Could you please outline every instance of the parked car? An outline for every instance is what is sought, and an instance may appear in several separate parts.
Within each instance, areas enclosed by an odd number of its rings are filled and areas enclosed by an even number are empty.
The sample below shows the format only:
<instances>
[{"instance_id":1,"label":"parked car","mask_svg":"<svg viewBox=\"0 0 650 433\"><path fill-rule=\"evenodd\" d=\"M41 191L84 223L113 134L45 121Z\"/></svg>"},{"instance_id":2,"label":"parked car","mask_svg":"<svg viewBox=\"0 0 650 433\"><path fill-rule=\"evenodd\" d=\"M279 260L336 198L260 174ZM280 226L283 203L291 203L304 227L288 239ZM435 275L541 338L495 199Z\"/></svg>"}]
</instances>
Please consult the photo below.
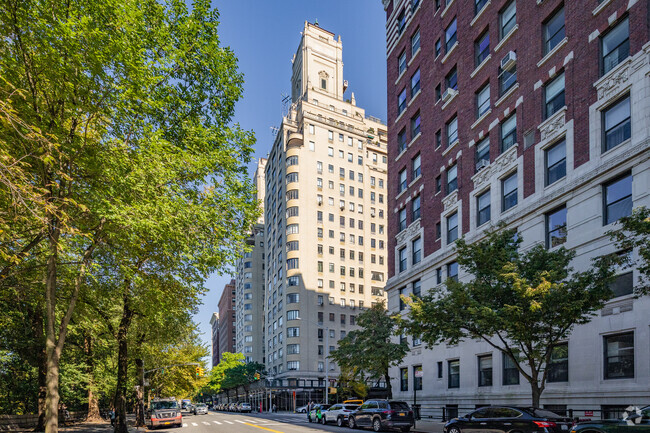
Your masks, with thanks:
<instances>
[{"instance_id":1,"label":"parked car","mask_svg":"<svg viewBox=\"0 0 650 433\"><path fill-rule=\"evenodd\" d=\"M207 415L208 414L208 410L206 404L202 403L197 403L197 404L193 406L193 408L192 413L195 415L203 414Z\"/></svg>"},{"instance_id":2,"label":"parked car","mask_svg":"<svg viewBox=\"0 0 650 433\"><path fill-rule=\"evenodd\" d=\"M237 403L230 403L228 406L227 410L230 412L235 412L237 407Z\"/></svg>"},{"instance_id":3,"label":"parked car","mask_svg":"<svg viewBox=\"0 0 650 433\"><path fill-rule=\"evenodd\" d=\"M350 414L348 420L348 424L350 428L355 428L370 427L376 432L386 429L399 429L404 432L408 432L415 424L413 412L406 402L389 400L368 400L361 405L358 409Z\"/></svg>"},{"instance_id":4,"label":"parked car","mask_svg":"<svg viewBox=\"0 0 650 433\"><path fill-rule=\"evenodd\" d=\"M324 425L330 422L335 423L340 427L345 426L348 422L348 418L350 413L359 408L359 404L346 404L340 403L332 406L326 411L323 413L322 422Z\"/></svg>"},{"instance_id":5,"label":"parked car","mask_svg":"<svg viewBox=\"0 0 650 433\"><path fill-rule=\"evenodd\" d=\"M308 405L304 405L306 406L303 406L296 408L296 412L299 413L306 413L307 411Z\"/></svg>"},{"instance_id":6,"label":"parked car","mask_svg":"<svg viewBox=\"0 0 650 433\"><path fill-rule=\"evenodd\" d=\"M573 425L571 418L564 417L545 409L533 408L490 406L481 408L461 417L455 418L446 423L444 427L445 433L459 433L480 430L489 431L493 433L536 433L540 431L547 433L569 433Z\"/></svg>"},{"instance_id":7,"label":"parked car","mask_svg":"<svg viewBox=\"0 0 650 433\"><path fill-rule=\"evenodd\" d=\"M154 398L147 410L145 418L145 423L148 429L152 429L158 427L171 426L182 427L182 416L180 406L175 399L176 398L171 397L169 398Z\"/></svg>"},{"instance_id":8,"label":"parked car","mask_svg":"<svg viewBox=\"0 0 650 433\"><path fill-rule=\"evenodd\" d=\"M252 409L251 404L247 402L241 402L238 408L238 412L247 413L251 413Z\"/></svg>"},{"instance_id":9,"label":"parked car","mask_svg":"<svg viewBox=\"0 0 650 433\"><path fill-rule=\"evenodd\" d=\"M319 410L322 418L323 413L329 409L332 405L328 404L315 404L312 409L307 415L309 423L310 422L321 422L318 416Z\"/></svg>"},{"instance_id":10,"label":"parked car","mask_svg":"<svg viewBox=\"0 0 650 433\"><path fill-rule=\"evenodd\" d=\"M577 423L572 429L570 433L646 433L650 432L650 405L637 410L630 408L622 419L612 420L589 421Z\"/></svg>"}]
</instances>

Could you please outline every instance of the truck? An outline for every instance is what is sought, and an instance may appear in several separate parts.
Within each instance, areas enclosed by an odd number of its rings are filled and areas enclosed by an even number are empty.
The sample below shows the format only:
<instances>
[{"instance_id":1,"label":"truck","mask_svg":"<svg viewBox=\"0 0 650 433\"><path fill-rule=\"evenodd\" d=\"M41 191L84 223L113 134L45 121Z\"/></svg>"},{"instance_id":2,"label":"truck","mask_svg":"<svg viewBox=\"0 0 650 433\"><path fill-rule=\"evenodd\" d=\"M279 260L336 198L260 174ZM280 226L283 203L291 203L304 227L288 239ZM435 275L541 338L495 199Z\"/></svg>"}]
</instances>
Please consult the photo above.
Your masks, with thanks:
<instances>
[{"instance_id":1,"label":"truck","mask_svg":"<svg viewBox=\"0 0 650 433\"><path fill-rule=\"evenodd\" d=\"M152 400L146 414L145 423L149 429L166 426L171 426L182 427L182 417L180 405L179 405L174 397L170 397L168 398L156 398Z\"/></svg>"}]
</instances>

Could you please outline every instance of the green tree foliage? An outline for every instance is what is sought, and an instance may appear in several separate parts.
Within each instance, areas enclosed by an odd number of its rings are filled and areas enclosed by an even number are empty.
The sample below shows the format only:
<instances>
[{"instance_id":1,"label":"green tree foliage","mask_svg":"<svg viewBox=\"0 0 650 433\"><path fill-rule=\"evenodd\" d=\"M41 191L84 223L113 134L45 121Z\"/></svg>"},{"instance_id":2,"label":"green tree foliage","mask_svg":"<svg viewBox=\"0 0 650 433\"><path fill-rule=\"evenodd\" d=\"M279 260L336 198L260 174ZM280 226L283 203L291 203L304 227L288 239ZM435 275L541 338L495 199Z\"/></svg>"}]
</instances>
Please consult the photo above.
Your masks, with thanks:
<instances>
[{"instance_id":1,"label":"green tree foliage","mask_svg":"<svg viewBox=\"0 0 650 433\"><path fill-rule=\"evenodd\" d=\"M554 346L568 337L575 325L587 323L612 295L609 286L612 276L612 257L608 256L595 260L591 269L575 273L570 264L576 253L563 248L548 250L539 244L522 253L518 250L521 240L514 230L501 230L490 232L482 241L469 244L462 239L457 242L458 263L473 278L467 282L457 282L448 278L444 287L433 289L419 299L409 300L410 310L401 324L402 329L409 334L420 337L430 347L443 342L455 344L464 339L481 339L513 360L521 375L531 384L532 404L538 408L540 397L545 388L549 363Z\"/></svg>"},{"instance_id":2,"label":"green tree foliage","mask_svg":"<svg viewBox=\"0 0 650 433\"><path fill-rule=\"evenodd\" d=\"M330 353L329 358L333 360L344 370L352 372L357 381L365 382L365 379L384 379L388 388L388 396L392 399L392 387L390 382L389 367L399 364L409 350L406 342L397 343L391 342L391 337L395 334L397 323L396 319L390 316L386 310L385 304L381 302L375 304L370 308L359 315L357 319L358 329L349 332L346 337L339 341L339 347Z\"/></svg>"},{"instance_id":3,"label":"green tree foliage","mask_svg":"<svg viewBox=\"0 0 650 433\"><path fill-rule=\"evenodd\" d=\"M183 309L178 303L155 311L157 302L181 292L180 299L198 299L206 276L231 261L243 246L243 238L259 212L246 170L252 150L253 135L230 123L243 80L231 50L220 46L217 30L218 15L207 0L195 0L190 6L181 0L84 0L63 3L52 0L0 1L0 111L0 298L6 300L17 294L31 301L43 319L46 432L56 433L62 353L80 299L107 298L117 300L121 319L114 332L121 357L118 361L119 429L125 431L124 404L129 368L128 340L138 342L141 335L130 335L140 316L159 322L170 309ZM98 286L106 292L94 296Z\"/></svg>"},{"instance_id":4,"label":"green tree foliage","mask_svg":"<svg viewBox=\"0 0 650 433\"><path fill-rule=\"evenodd\" d=\"M608 233L612 239L616 241L617 247L622 250L630 250L635 249L637 254L637 259L629 258L627 265L635 266L640 275L635 286L635 292L639 295L647 295L650 291L650 209L644 206L635 208L631 216L626 217L619 219L620 229Z\"/></svg>"},{"instance_id":5,"label":"green tree foliage","mask_svg":"<svg viewBox=\"0 0 650 433\"><path fill-rule=\"evenodd\" d=\"M240 353L223 352L221 361L211 370L208 382L197 393L215 394L224 391L236 390L241 385L247 392L250 385L255 382L262 379L266 376L265 368L263 364L256 362L244 362L245 356Z\"/></svg>"}]
</instances>

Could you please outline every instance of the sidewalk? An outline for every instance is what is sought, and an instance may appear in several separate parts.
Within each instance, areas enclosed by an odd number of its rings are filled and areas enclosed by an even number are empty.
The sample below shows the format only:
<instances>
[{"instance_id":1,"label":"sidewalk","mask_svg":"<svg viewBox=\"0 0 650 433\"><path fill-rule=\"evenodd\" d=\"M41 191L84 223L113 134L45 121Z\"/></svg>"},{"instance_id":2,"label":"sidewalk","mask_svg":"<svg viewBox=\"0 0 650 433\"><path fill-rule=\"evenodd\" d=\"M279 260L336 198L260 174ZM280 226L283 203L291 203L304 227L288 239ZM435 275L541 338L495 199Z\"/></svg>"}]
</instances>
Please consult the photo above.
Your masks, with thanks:
<instances>
[{"instance_id":1,"label":"sidewalk","mask_svg":"<svg viewBox=\"0 0 650 433\"><path fill-rule=\"evenodd\" d=\"M411 432L418 433L443 433L443 427L445 423L437 420L422 419L416 421L415 429L414 427Z\"/></svg>"}]
</instances>

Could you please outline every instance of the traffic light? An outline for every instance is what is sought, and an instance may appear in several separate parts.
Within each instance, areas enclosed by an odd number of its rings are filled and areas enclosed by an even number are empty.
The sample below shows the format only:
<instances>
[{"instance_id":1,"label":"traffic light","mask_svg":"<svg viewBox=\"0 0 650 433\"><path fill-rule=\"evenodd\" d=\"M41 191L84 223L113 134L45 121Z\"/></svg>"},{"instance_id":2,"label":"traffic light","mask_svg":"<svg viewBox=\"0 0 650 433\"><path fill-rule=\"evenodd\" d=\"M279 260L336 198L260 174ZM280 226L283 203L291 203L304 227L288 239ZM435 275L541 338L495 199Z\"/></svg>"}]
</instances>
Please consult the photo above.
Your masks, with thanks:
<instances>
[{"instance_id":1,"label":"traffic light","mask_svg":"<svg viewBox=\"0 0 650 433\"><path fill-rule=\"evenodd\" d=\"M200 377L200 367L196 366L195 369L196 377Z\"/></svg>"},{"instance_id":2,"label":"traffic light","mask_svg":"<svg viewBox=\"0 0 650 433\"><path fill-rule=\"evenodd\" d=\"M255 380L260 380L260 373L258 372L257 371L254 375Z\"/></svg>"}]
</instances>

